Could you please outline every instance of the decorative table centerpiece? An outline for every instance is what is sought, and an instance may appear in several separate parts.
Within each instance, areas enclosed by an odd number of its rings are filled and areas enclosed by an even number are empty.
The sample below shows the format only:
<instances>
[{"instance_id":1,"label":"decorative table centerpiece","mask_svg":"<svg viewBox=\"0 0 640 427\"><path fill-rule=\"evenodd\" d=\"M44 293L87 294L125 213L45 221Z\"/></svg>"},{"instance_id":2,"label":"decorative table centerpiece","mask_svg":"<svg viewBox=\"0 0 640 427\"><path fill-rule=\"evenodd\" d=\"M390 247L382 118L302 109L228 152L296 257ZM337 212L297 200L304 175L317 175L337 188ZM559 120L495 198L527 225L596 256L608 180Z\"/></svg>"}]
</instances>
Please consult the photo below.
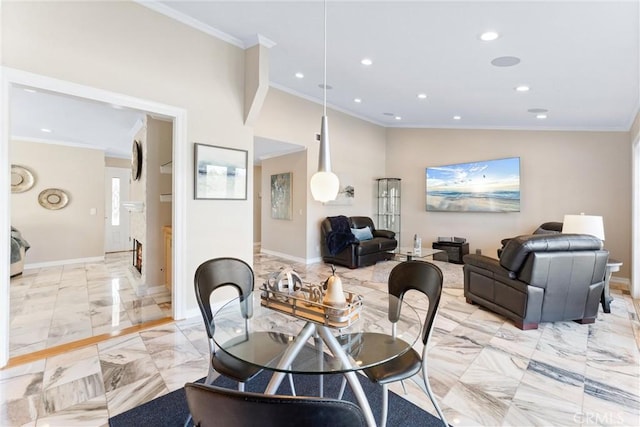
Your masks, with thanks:
<instances>
[{"instance_id":1,"label":"decorative table centerpiece","mask_svg":"<svg viewBox=\"0 0 640 427\"><path fill-rule=\"evenodd\" d=\"M335 273L335 267L332 266L332 274L324 283L326 292L322 284L316 284L304 283L298 274L292 268L286 268L278 272L270 274L267 280L261 287L261 304L272 309L286 313L300 318L331 327L339 328L349 326L359 318L363 300L361 295L343 291L341 279Z\"/></svg>"}]
</instances>

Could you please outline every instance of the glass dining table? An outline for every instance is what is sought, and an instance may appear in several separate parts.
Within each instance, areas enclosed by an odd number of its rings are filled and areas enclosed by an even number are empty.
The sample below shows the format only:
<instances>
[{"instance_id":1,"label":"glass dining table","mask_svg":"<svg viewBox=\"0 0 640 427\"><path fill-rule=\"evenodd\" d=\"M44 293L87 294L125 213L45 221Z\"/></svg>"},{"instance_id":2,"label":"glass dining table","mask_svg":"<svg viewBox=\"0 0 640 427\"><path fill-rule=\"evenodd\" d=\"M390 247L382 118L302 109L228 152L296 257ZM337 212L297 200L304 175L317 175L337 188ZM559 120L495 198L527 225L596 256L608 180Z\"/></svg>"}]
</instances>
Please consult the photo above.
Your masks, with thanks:
<instances>
[{"instance_id":1,"label":"glass dining table","mask_svg":"<svg viewBox=\"0 0 640 427\"><path fill-rule=\"evenodd\" d=\"M370 405L355 372L389 361L403 354L413 346L420 334L421 324L416 310L407 303L399 300L385 292L359 286L347 286L350 292L356 293L362 297L362 304L356 320L347 326L336 328L321 322L309 320L276 310L264 305L260 290L255 291L242 302L237 298L228 302L214 314L215 329L213 339L217 348L242 361L272 371L273 375L264 393L274 395L287 374L319 374L319 395L323 396L321 375L332 374L344 375L365 415L369 426L376 426ZM389 307L401 309L398 322L390 322Z\"/></svg>"}]
</instances>

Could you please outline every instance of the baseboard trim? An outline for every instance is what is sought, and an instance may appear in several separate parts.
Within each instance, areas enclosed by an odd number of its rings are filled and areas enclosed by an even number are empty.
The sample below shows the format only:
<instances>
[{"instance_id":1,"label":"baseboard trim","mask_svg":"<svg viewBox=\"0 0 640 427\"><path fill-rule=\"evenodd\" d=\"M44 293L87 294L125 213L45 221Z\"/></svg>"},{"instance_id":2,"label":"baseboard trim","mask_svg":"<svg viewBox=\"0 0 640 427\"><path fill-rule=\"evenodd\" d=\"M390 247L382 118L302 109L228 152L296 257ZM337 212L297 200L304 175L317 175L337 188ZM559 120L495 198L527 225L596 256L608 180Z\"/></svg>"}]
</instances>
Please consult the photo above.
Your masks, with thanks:
<instances>
[{"instance_id":1,"label":"baseboard trim","mask_svg":"<svg viewBox=\"0 0 640 427\"><path fill-rule=\"evenodd\" d=\"M292 255L281 253L276 251L272 251L267 249L261 248L260 253L263 253L269 255L276 256L280 258L286 259L294 262L306 264L308 263L306 259L292 256Z\"/></svg>"},{"instance_id":2,"label":"baseboard trim","mask_svg":"<svg viewBox=\"0 0 640 427\"><path fill-rule=\"evenodd\" d=\"M615 289L630 290L631 284L630 279L628 278L612 276L609 283L611 288Z\"/></svg>"},{"instance_id":3,"label":"baseboard trim","mask_svg":"<svg viewBox=\"0 0 640 427\"><path fill-rule=\"evenodd\" d=\"M55 261L45 262L39 263L25 264L24 269L26 270L30 269L43 268L64 265L84 263L91 262L99 262L104 261L105 257L104 256L82 258L61 260Z\"/></svg>"},{"instance_id":4,"label":"baseboard trim","mask_svg":"<svg viewBox=\"0 0 640 427\"><path fill-rule=\"evenodd\" d=\"M200 310L199 307L195 307L187 310L185 310L183 319L177 319L175 320L180 320L189 319L195 317L199 317L202 315ZM216 309L215 305L216 304L212 305L212 311L217 311L214 309ZM220 307L216 307L219 308L224 304L220 304Z\"/></svg>"}]
</instances>

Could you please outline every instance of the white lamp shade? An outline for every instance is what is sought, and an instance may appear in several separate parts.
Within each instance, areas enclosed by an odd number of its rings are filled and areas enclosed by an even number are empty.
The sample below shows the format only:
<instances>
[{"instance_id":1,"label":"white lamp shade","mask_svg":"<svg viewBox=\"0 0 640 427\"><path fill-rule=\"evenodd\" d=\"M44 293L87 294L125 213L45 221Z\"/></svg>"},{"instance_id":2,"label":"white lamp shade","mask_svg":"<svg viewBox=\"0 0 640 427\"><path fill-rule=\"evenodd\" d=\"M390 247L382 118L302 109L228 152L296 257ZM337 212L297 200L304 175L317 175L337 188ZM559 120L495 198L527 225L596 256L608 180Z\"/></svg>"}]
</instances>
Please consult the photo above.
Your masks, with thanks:
<instances>
[{"instance_id":1,"label":"white lamp shade","mask_svg":"<svg viewBox=\"0 0 640 427\"><path fill-rule=\"evenodd\" d=\"M603 221L602 216L596 216L580 214L581 215L566 215L564 216L562 233L581 234L585 234L592 235L603 241L605 240Z\"/></svg>"},{"instance_id":2,"label":"white lamp shade","mask_svg":"<svg viewBox=\"0 0 640 427\"><path fill-rule=\"evenodd\" d=\"M310 183L310 189L314 200L324 203L336 199L339 189L339 179L333 172L319 171L312 176Z\"/></svg>"}]
</instances>

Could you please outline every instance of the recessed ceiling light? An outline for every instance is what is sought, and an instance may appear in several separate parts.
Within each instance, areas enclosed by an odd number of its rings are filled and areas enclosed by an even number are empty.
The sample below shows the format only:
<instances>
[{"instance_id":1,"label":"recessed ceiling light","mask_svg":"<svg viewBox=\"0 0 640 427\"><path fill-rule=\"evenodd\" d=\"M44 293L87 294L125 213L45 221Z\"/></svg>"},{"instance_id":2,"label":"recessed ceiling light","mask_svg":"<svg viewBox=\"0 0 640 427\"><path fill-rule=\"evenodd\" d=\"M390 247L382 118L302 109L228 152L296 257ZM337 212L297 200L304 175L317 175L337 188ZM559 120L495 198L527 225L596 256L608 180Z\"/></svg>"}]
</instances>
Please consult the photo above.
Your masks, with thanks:
<instances>
[{"instance_id":1,"label":"recessed ceiling light","mask_svg":"<svg viewBox=\"0 0 640 427\"><path fill-rule=\"evenodd\" d=\"M540 108L533 108L526 110L531 113L544 113L548 112L548 109Z\"/></svg>"},{"instance_id":2,"label":"recessed ceiling light","mask_svg":"<svg viewBox=\"0 0 640 427\"><path fill-rule=\"evenodd\" d=\"M369 66L373 64L372 60L368 58L365 58L361 60L361 64L367 66Z\"/></svg>"},{"instance_id":3,"label":"recessed ceiling light","mask_svg":"<svg viewBox=\"0 0 640 427\"><path fill-rule=\"evenodd\" d=\"M400 116L395 116L395 120L402 120L402 117Z\"/></svg>"},{"instance_id":4,"label":"recessed ceiling light","mask_svg":"<svg viewBox=\"0 0 640 427\"><path fill-rule=\"evenodd\" d=\"M528 92L530 89L530 87L526 85L520 85L515 88L515 90L518 92Z\"/></svg>"},{"instance_id":5,"label":"recessed ceiling light","mask_svg":"<svg viewBox=\"0 0 640 427\"><path fill-rule=\"evenodd\" d=\"M480 36L480 40L485 41L491 41L495 40L499 38L499 34L497 32L493 31L489 31L482 33Z\"/></svg>"},{"instance_id":6,"label":"recessed ceiling light","mask_svg":"<svg viewBox=\"0 0 640 427\"><path fill-rule=\"evenodd\" d=\"M45 128L41 128L40 131L46 133L51 133L52 131L51 129Z\"/></svg>"},{"instance_id":7,"label":"recessed ceiling light","mask_svg":"<svg viewBox=\"0 0 640 427\"><path fill-rule=\"evenodd\" d=\"M419 93L417 96L417 98L422 99L426 99L427 97L428 96L424 93Z\"/></svg>"},{"instance_id":8,"label":"recessed ceiling light","mask_svg":"<svg viewBox=\"0 0 640 427\"><path fill-rule=\"evenodd\" d=\"M504 57L499 57L492 60L491 64L497 67L507 67L514 66L520 63L521 61L519 58L511 56L502 56Z\"/></svg>"},{"instance_id":9,"label":"recessed ceiling light","mask_svg":"<svg viewBox=\"0 0 640 427\"><path fill-rule=\"evenodd\" d=\"M34 89L30 88L24 88L24 91L27 92L31 93L35 93L38 92Z\"/></svg>"},{"instance_id":10,"label":"recessed ceiling light","mask_svg":"<svg viewBox=\"0 0 640 427\"><path fill-rule=\"evenodd\" d=\"M452 119L457 120L461 120L461 116L457 115L456 115L452 117L454 118Z\"/></svg>"},{"instance_id":11,"label":"recessed ceiling light","mask_svg":"<svg viewBox=\"0 0 640 427\"><path fill-rule=\"evenodd\" d=\"M536 119L545 119L547 118L547 114L543 113L541 113L536 115Z\"/></svg>"},{"instance_id":12,"label":"recessed ceiling light","mask_svg":"<svg viewBox=\"0 0 640 427\"><path fill-rule=\"evenodd\" d=\"M300 79L304 78L304 74L301 72L296 72L295 75L296 78Z\"/></svg>"},{"instance_id":13,"label":"recessed ceiling light","mask_svg":"<svg viewBox=\"0 0 640 427\"><path fill-rule=\"evenodd\" d=\"M361 103L362 101L362 99L358 98L354 98L354 102L357 103Z\"/></svg>"}]
</instances>

